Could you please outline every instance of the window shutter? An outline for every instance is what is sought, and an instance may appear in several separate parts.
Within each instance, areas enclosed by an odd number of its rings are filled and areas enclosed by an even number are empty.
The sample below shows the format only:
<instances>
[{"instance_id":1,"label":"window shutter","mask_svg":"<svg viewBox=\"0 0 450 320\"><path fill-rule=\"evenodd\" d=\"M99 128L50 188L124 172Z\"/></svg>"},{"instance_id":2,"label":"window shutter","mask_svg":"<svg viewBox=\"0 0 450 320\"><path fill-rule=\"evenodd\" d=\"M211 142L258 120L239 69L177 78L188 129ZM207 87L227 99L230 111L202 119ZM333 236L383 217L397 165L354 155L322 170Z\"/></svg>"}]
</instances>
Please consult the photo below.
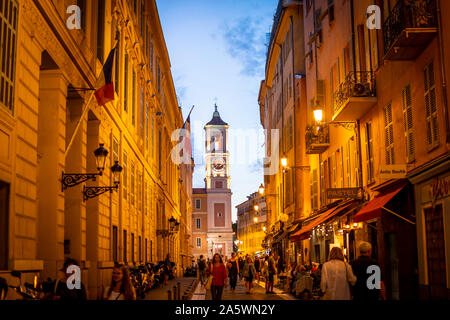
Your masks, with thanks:
<instances>
[{"instance_id":1,"label":"window shutter","mask_svg":"<svg viewBox=\"0 0 450 320\"><path fill-rule=\"evenodd\" d=\"M434 74L434 66L431 62L424 70L424 79L425 101L426 114L427 136L427 140L429 148L433 148L439 144L438 120L437 109L437 103L435 83Z\"/></svg>"},{"instance_id":2,"label":"window shutter","mask_svg":"<svg viewBox=\"0 0 450 320\"><path fill-rule=\"evenodd\" d=\"M393 135L392 108L391 103L384 108L385 130L385 137L386 159L386 164L393 164L394 162L394 153L393 146L394 140Z\"/></svg>"},{"instance_id":3,"label":"window shutter","mask_svg":"<svg viewBox=\"0 0 450 320\"><path fill-rule=\"evenodd\" d=\"M408 163L409 163L415 160L414 132L413 131L413 115L411 93L411 89L410 85L409 85L402 89L402 100L404 127L405 140L406 152L406 158Z\"/></svg>"}]
</instances>

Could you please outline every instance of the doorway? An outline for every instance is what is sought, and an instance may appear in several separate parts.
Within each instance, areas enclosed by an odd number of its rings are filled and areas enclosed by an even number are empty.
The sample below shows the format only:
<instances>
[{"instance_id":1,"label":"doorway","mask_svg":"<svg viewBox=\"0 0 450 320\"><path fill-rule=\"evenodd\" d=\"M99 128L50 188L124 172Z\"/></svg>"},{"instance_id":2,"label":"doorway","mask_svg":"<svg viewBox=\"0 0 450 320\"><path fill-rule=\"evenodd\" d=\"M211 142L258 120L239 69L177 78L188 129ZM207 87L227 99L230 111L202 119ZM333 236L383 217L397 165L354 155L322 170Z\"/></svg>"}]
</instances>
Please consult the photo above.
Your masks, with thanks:
<instances>
[{"instance_id":1,"label":"doorway","mask_svg":"<svg viewBox=\"0 0 450 320\"><path fill-rule=\"evenodd\" d=\"M386 233L385 236L386 242L385 240L386 245L387 253L386 251L387 257L387 268L389 280L388 292L388 299L399 300L400 296L399 279L399 260L397 246L397 233Z\"/></svg>"},{"instance_id":2,"label":"doorway","mask_svg":"<svg viewBox=\"0 0 450 320\"><path fill-rule=\"evenodd\" d=\"M9 199L10 185L0 180L0 270L8 270L8 251L9 243L8 239L9 235Z\"/></svg>"},{"instance_id":3,"label":"doorway","mask_svg":"<svg viewBox=\"0 0 450 320\"><path fill-rule=\"evenodd\" d=\"M434 207L428 208L424 210L425 215L426 229L427 259L430 296L433 299L447 299L446 277L445 246L443 222L443 208L442 204L439 204Z\"/></svg>"}]
</instances>

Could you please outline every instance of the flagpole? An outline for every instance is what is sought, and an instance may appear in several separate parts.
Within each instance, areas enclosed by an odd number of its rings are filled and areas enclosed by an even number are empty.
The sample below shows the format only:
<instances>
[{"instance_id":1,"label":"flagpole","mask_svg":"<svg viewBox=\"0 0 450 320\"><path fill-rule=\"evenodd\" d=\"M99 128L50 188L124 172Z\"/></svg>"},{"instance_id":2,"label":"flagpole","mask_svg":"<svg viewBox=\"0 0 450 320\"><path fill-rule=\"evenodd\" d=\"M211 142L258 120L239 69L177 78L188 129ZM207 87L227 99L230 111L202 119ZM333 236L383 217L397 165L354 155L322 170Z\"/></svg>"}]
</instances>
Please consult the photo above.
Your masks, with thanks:
<instances>
[{"instance_id":1,"label":"flagpole","mask_svg":"<svg viewBox=\"0 0 450 320\"><path fill-rule=\"evenodd\" d=\"M84 109L82 115L81 115L74 132L68 145L66 148L65 154L64 157L66 160L69 151L73 143L78 131L81 124L86 114L90 109L89 105L92 100L93 96L94 97L95 92L96 91L92 92Z\"/></svg>"},{"instance_id":2,"label":"flagpole","mask_svg":"<svg viewBox=\"0 0 450 320\"><path fill-rule=\"evenodd\" d=\"M195 105L194 104L191 108L189 113L187 117L186 118L185 123L184 121L183 127L183 129L185 125L187 120L189 117ZM164 163L166 164L171 155L171 151L170 153L169 151L168 156L165 161Z\"/></svg>"},{"instance_id":3,"label":"flagpole","mask_svg":"<svg viewBox=\"0 0 450 320\"><path fill-rule=\"evenodd\" d=\"M82 121L86 115L86 113L90 110L89 106L94 96L96 91L95 90L97 89L91 89L93 90L86 104L82 114L79 119L74 132L67 147L65 152L64 159L66 159L69 151L73 143L76 136L81 125ZM119 42L119 40L117 40L113 48L116 50ZM103 72L103 68L102 71L100 72ZM116 56L115 59L117 58Z\"/></svg>"}]
</instances>

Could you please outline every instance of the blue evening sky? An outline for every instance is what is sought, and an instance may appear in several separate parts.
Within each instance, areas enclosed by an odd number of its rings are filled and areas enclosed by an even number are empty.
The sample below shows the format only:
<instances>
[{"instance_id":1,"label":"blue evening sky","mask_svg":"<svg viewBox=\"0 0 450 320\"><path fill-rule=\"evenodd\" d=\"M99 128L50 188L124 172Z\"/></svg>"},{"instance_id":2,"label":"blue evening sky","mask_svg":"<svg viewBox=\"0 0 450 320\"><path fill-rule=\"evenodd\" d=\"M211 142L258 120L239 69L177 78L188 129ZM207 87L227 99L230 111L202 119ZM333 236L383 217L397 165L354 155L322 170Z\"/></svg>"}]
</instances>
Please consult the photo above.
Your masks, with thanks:
<instances>
[{"instance_id":1,"label":"blue evening sky","mask_svg":"<svg viewBox=\"0 0 450 320\"><path fill-rule=\"evenodd\" d=\"M212 117L216 100L222 119L230 125L230 130L261 130L257 100L260 82L264 77L264 70L266 54L266 33L270 32L277 1L272 0L156 0L172 67L172 73L177 93L185 118L191 106L196 105L191 116L194 160L196 164L194 175L194 187L204 187L205 168L204 159L203 127ZM230 166L233 213L233 221L236 220L236 205L246 200L246 196L256 191L263 180L261 156L259 160L238 161ZM236 139L230 138L230 152L239 153L238 159L243 159L240 154L245 151L251 155L244 155L250 158L258 152L264 152L263 142L260 135L258 140L253 139L244 151L235 150L236 146L232 145Z\"/></svg>"}]
</instances>

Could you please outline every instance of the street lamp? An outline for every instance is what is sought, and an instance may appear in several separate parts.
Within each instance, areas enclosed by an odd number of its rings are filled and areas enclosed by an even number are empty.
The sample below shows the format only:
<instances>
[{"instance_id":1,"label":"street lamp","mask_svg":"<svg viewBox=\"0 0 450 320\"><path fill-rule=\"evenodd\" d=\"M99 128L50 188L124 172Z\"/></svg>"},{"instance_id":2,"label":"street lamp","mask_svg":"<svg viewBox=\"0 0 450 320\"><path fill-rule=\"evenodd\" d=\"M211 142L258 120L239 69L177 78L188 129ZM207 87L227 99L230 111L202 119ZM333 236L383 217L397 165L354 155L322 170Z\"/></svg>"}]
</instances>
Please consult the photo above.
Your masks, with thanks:
<instances>
[{"instance_id":1,"label":"street lamp","mask_svg":"<svg viewBox=\"0 0 450 320\"><path fill-rule=\"evenodd\" d=\"M261 196L264 194L265 189L263 184L261 184L258 191Z\"/></svg>"},{"instance_id":2,"label":"street lamp","mask_svg":"<svg viewBox=\"0 0 450 320\"><path fill-rule=\"evenodd\" d=\"M286 168L287 166L287 162L288 164L287 159L288 158L284 157L282 158L281 159L281 164L283 168Z\"/></svg>"},{"instance_id":3,"label":"street lamp","mask_svg":"<svg viewBox=\"0 0 450 320\"><path fill-rule=\"evenodd\" d=\"M156 230L156 234L158 235L162 235L163 237L167 237L174 233L178 232L180 223L172 216L169 220L168 218L169 226L169 228L167 229L162 229Z\"/></svg>"},{"instance_id":4,"label":"street lamp","mask_svg":"<svg viewBox=\"0 0 450 320\"><path fill-rule=\"evenodd\" d=\"M265 194L265 188L262 183L259 188L259 189L258 193L259 192L261 196L266 196L266 197L270 196L274 196L275 197L279 195L277 194Z\"/></svg>"},{"instance_id":5,"label":"street lamp","mask_svg":"<svg viewBox=\"0 0 450 320\"><path fill-rule=\"evenodd\" d=\"M94 152L95 158L96 156L97 169L100 173L104 171L105 164L107 155L108 155L108 151L104 148L104 144L100 144L99 147Z\"/></svg>"},{"instance_id":6,"label":"street lamp","mask_svg":"<svg viewBox=\"0 0 450 320\"><path fill-rule=\"evenodd\" d=\"M258 223L258 217L255 216L253 219L254 223Z\"/></svg>"},{"instance_id":7,"label":"street lamp","mask_svg":"<svg viewBox=\"0 0 450 320\"><path fill-rule=\"evenodd\" d=\"M255 204L254 207L253 207L256 212L260 211L259 210L259 206Z\"/></svg>"},{"instance_id":8,"label":"street lamp","mask_svg":"<svg viewBox=\"0 0 450 320\"><path fill-rule=\"evenodd\" d=\"M99 148L95 149L94 153L96 160L97 167L98 173L66 173L62 172L62 177L61 181L62 187L62 192L66 189L77 185L89 180L95 181L97 176L102 176L105 166L106 158L108 154L108 150L104 148L104 144L99 144Z\"/></svg>"},{"instance_id":9,"label":"street lamp","mask_svg":"<svg viewBox=\"0 0 450 320\"><path fill-rule=\"evenodd\" d=\"M123 169L116 160L115 163L111 168L111 170L113 174L113 186L96 186L88 187L84 186L83 191L83 201L86 201L91 198L94 198L104 193L109 191L111 193L115 190L117 190L119 186L120 182L120 175ZM106 153L107 155L107 150Z\"/></svg>"},{"instance_id":10,"label":"street lamp","mask_svg":"<svg viewBox=\"0 0 450 320\"><path fill-rule=\"evenodd\" d=\"M316 123L320 124L323 120L323 110L322 108L317 106L317 107L314 108L313 112Z\"/></svg>"}]
</instances>

